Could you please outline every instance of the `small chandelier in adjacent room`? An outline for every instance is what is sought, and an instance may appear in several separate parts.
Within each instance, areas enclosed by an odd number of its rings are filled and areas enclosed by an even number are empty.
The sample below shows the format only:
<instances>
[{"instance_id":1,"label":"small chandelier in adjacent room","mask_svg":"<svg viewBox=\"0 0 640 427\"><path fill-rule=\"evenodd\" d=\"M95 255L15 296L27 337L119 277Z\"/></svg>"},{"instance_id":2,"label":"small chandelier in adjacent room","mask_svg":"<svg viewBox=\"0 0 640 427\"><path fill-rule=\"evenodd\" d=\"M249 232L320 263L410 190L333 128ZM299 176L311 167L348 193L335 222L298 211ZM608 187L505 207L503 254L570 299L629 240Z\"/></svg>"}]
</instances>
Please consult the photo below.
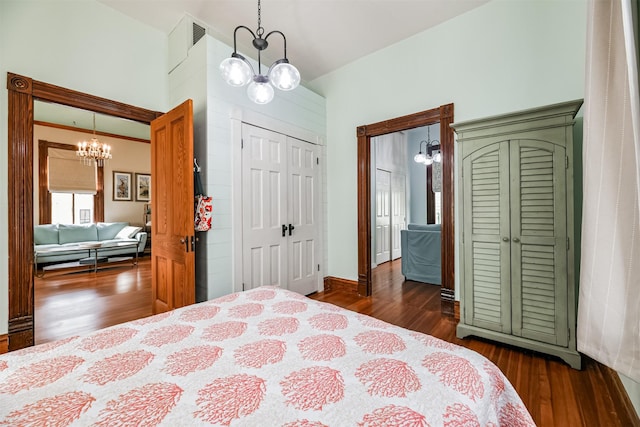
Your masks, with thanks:
<instances>
[{"instance_id":1,"label":"small chandelier in adjacent room","mask_svg":"<svg viewBox=\"0 0 640 427\"><path fill-rule=\"evenodd\" d=\"M261 9L260 0L258 0L258 27L255 33L246 26L237 26L234 31L234 51L231 56L223 61L220 66L220 70L224 79L229 85L239 87L249 84L247 94L252 101L258 104L267 104L274 98L274 86L282 91L294 90L300 84L300 73L288 60L286 54L286 36L280 31L275 30L270 32L263 38L264 29L261 25ZM266 75L261 75L261 52L268 47L267 39L274 33L281 34L284 44L284 57L274 62L269 68ZM236 42L236 33L241 28L246 29L253 37L253 46L258 52L258 73L256 74L249 61L237 53Z\"/></svg>"},{"instance_id":2,"label":"small chandelier in adjacent room","mask_svg":"<svg viewBox=\"0 0 640 427\"><path fill-rule=\"evenodd\" d=\"M430 140L430 127L427 127L428 137L426 141L424 140L420 142L419 153L414 156L414 162L421 163L427 165L433 164L434 162L439 163L442 161L442 156L440 150L432 152L432 147L435 145L439 145L439 140ZM426 155L421 151L423 142L426 144Z\"/></svg>"},{"instance_id":3,"label":"small chandelier in adjacent room","mask_svg":"<svg viewBox=\"0 0 640 427\"><path fill-rule=\"evenodd\" d=\"M111 146L99 142L96 136L95 112L93 118L93 138L88 142L86 141L78 142L78 146L76 154L81 160L84 165L91 166L95 163L99 167L103 167L106 160L110 160L112 157L111 150Z\"/></svg>"}]
</instances>

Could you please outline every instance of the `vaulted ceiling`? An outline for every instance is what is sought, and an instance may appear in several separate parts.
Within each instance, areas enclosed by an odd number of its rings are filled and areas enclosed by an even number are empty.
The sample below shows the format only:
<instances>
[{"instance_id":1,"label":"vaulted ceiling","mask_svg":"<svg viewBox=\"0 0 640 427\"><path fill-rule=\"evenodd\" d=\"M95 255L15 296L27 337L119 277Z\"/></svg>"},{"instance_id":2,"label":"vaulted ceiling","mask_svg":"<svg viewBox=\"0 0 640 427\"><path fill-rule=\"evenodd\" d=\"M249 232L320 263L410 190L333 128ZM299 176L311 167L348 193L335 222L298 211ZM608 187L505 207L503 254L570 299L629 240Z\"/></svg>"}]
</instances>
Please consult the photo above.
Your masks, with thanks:
<instances>
[{"instance_id":1,"label":"vaulted ceiling","mask_svg":"<svg viewBox=\"0 0 640 427\"><path fill-rule=\"evenodd\" d=\"M300 70L303 81L310 82L319 77L366 55L391 45L488 2L490 0L263 0L261 4L261 21L266 33L273 30L282 31L287 38L287 57ZM233 29L239 25L245 25L255 32L257 28L257 0L98 0L103 3L129 16L169 34L185 14L189 14L213 36L229 45L233 45ZM282 43L274 36L269 39L271 45L263 54L263 62L269 64L282 56ZM255 52L251 45L251 38L248 32L238 32L238 50L247 54Z\"/></svg>"}]
</instances>

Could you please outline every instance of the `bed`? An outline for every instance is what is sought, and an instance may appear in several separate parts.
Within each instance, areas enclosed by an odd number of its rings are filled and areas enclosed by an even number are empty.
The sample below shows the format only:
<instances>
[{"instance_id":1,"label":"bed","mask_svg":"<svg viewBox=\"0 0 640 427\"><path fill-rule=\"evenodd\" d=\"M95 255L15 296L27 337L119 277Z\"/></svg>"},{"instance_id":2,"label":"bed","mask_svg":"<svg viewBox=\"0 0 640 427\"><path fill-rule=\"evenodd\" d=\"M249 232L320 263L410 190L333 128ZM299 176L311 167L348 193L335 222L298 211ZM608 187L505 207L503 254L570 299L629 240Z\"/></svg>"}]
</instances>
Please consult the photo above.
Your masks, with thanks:
<instances>
[{"instance_id":1,"label":"bed","mask_svg":"<svg viewBox=\"0 0 640 427\"><path fill-rule=\"evenodd\" d=\"M424 334L414 332L276 287L261 287L79 336L31 347L0 356L0 425L110 426L123 425L160 425L173 426L220 425L310 427L335 426L535 426L516 391L496 366L478 353Z\"/></svg>"}]
</instances>

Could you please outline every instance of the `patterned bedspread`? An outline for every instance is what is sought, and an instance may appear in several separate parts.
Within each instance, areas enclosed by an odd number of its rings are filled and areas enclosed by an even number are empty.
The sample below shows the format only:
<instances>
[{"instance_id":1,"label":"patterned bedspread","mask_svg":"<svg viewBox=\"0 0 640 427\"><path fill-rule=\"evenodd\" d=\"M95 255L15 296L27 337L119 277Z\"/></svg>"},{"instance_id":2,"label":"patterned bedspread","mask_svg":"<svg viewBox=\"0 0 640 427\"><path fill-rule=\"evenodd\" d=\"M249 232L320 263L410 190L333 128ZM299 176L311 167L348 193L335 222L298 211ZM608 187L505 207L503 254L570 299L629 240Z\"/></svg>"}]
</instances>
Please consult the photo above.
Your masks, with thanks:
<instances>
[{"instance_id":1,"label":"patterned bedspread","mask_svg":"<svg viewBox=\"0 0 640 427\"><path fill-rule=\"evenodd\" d=\"M98 331L89 335L44 344L0 356L0 425L104 426L137 425L191 426L196 425L294 426L534 426L533 421L513 387L495 365L476 352L325 303L319 302L276 287L261 287Z\"/></svg>"}]
</instances>

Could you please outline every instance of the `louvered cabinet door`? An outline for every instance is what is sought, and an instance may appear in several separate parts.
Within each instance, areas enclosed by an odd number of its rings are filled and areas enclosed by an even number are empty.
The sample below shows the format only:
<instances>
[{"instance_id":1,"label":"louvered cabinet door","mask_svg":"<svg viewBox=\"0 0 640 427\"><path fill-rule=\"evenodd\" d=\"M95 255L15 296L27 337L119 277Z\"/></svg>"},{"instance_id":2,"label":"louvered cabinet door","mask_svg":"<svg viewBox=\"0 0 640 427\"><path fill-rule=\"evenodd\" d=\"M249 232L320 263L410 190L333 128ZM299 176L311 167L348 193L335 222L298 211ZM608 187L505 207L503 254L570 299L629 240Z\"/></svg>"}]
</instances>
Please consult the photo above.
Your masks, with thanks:
<instances>
[{"instance_id":1,"label":"louvered cabinet door","mask_svg":"<svg viewBox=\"0 0 640 427\"><path fill-rule=\"evenodd\" d=\"M510 228L509 209L509 142L505 141L492 144L476 151L463 159L463 191L464 269L464 320L466 324L509 334L511 330L510 250L509 237Z\"/></svg>"},{"instance_id":2,"label":"louvered cabinet door","mask_svg":"<svg viewBox=\"0 0 640 427\"><path fill-rule=\"evenodd\" d=\"M566 203L565 148L546 141L521 139L510 141L511 208L511 278L513 335L562 346L567 346L567 220Z\"/></svg>"}]
</instances>

